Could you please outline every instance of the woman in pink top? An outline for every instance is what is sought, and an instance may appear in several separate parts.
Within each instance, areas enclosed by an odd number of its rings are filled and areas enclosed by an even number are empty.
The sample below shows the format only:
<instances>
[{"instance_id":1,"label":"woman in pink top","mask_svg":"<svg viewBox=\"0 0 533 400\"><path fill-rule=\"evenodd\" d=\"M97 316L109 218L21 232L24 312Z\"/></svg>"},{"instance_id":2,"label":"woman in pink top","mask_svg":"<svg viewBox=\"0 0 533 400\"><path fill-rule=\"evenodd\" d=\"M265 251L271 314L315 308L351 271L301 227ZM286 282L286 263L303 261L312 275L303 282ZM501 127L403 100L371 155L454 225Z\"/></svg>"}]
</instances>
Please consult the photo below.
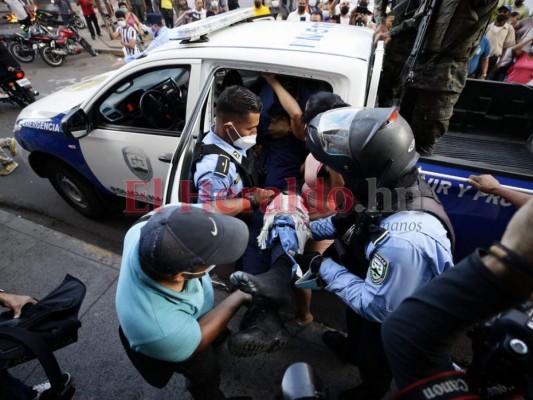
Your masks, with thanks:
<instances>
[{"instance_id":1,"label":"woman in pink top","mask_svg":"<svg viewBox=\"0 0 533 400\"><path fill-rule=\"evenodd\" d=\"M516 61L511 68L509 68L505 81L511 83L528 84L533 85L533 48L532 44L533 40L533 36L522 41L513 47L512 50L513 56L516 57Z\"/></svg>"}]
</instances>

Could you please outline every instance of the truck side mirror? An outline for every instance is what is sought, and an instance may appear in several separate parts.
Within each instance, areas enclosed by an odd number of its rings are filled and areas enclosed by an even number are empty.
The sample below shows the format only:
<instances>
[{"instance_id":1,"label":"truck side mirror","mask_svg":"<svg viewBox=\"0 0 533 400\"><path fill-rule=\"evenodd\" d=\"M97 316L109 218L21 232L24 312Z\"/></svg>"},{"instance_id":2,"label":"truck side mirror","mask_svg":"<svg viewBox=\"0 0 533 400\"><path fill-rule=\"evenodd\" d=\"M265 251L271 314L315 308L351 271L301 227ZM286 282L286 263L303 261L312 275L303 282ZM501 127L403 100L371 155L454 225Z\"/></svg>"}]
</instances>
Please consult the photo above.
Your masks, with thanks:
<instances>
[{"instance_id":1,"label":"truck side mirror","mask_svg":"<svg viewBox=\"0 0 533 400\"><path fill-rule=\"evenodd\" d=\"M61 127L64 133L69 137L76 139L80 139L88 135L89 133L90 126L88 118L83 109L75 108L69 112L62 118L61 123Z\"/></svg>"}]
</instances>

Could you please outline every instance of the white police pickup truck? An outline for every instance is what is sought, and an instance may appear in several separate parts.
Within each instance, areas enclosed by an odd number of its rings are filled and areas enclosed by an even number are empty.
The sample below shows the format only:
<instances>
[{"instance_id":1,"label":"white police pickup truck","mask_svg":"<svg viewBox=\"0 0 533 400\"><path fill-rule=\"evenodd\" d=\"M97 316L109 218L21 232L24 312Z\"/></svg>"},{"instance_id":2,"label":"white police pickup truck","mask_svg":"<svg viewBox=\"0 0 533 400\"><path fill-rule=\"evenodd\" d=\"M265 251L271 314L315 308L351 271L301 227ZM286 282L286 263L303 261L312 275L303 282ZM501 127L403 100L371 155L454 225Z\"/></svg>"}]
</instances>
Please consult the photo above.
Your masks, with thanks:
<instances>
[{"instance_id":1,"label":"white police pickup truck","mask_svg":"<svg viewBox=\"0 0 533 400\"><path fill-rule=\"evenodd\" d=\"M171 30L175 40L118 70L61 90L25 108L17 119L14 132L23 157L39 176L48 178L60 195L73 207L86 216L95 218L103 215L113 197L120 196L157 204L161 204L171 157L185 133L196 136L212 124L215 101L227 71L238 70L247 84L263 73L272 73L322 86L337 93L354 106L374 105L384 51L376 51L372 41L372 31L365 28L315 23L292 23L269 20L233 24L253 16L253 9L240 9Z\"/></svg>"},{"instance_id":2,"label":"white police pickup truck","mask_svg":"<svg viewBox=\"0 0 533 400\"><path fill-rule=\"evenodd\" d=\"M331 90L355 107L375 105L384 52L382 43L373 44L373 31L366 28L325 23L310 23L263 20L246 23L236 23L253 17L253 9L241 9L211 17L173 30L173 41L121 69L65 89L34 103L22 111L15 124L15 135L23 156L38 175L46 177L69 204L88 217L102 216L113 198L125 197L155 204L190 200L190 182L194 145L213 123L218 93L238 75L242 84L253 89L262 73L276 74L294 92L301 90ZM459 101L450 132L440 140L434 156L421 158L419 165L444 204L455 228L457 243L454 256L459 259L478 246L485 246L500 237L515 207L497 196L483 194L466 183L469 174L491 173L507 186L533 194L533 157L529 137L533 129L532 91L521 85L473 81L468 83ZM135 211L131 201L127 209Z\"/></svg>"}]
</instances>

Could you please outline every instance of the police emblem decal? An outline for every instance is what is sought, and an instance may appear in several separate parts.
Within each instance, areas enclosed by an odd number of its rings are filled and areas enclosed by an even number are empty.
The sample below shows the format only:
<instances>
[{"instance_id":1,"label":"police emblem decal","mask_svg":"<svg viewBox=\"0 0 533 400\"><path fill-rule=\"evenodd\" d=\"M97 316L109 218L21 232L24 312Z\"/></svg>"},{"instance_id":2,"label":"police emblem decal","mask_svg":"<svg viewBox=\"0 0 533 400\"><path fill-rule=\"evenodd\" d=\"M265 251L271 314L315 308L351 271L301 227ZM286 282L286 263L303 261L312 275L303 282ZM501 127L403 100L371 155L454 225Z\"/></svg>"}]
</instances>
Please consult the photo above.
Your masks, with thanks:
<instances>
[{"instance_id":1,"label":"police emblem decal","mask_svg":"<svg viewBox=\"0 0 533 400\"><path fill-rule=\"evenodd\" d=\"M128 166L132 173L140 179L147 182L151 180L153 176L153 172L149 158L146 154L141 148L133 146L129 146L122 149L122 153L127 166Z\"/></svg>"},{"instance_id":2,"label":"police emblem decal","mask_svg":"<svg viewBox=\"0 0 533 400\"><path fill-rule=\"evenodd\" d=\"M381 285L384 281L387 275L389 264L388 260L387 260L377 252L375 252L370 262L370 267L369 272L372 283L376 285Z\"/></svg>"}]
</instances>

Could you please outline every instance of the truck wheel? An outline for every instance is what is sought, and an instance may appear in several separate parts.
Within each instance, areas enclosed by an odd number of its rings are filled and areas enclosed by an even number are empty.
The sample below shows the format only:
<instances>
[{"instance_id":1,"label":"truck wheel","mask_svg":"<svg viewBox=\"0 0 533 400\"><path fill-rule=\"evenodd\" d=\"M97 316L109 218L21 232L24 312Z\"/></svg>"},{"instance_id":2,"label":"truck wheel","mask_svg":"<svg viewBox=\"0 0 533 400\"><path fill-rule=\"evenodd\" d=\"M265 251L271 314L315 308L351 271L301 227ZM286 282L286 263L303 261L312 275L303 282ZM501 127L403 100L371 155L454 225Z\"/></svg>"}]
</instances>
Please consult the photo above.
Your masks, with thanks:
<instances>
[{"instance_id":1,"label":"truck wheel","mask_svg":"<svg viewBox=\"0 0 533 400\"><path fill-rule=\"evenodd\" d=\"M58 162L53 162L48 167L48 178L54 188L66 202L79 212L85 216L92 219L99 219L107 213L107 207L100 197L96 189L84 178L67 166Z\"/></svg>"}]
</instances>

